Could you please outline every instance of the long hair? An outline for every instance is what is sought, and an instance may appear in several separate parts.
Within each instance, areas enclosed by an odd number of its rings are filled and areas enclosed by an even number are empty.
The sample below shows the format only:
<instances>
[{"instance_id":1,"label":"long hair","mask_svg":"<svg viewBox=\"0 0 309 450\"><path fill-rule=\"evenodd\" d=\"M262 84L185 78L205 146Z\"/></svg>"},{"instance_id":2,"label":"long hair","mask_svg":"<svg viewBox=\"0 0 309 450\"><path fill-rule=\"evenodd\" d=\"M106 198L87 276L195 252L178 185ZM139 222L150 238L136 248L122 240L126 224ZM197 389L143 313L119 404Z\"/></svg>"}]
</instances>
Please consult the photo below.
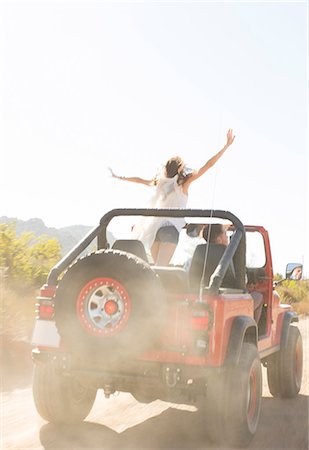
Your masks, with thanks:
<instances>
[{"instance_id":1,"label":"long hair","mask_svg":"<svg viewBox=\"0 0 309 450\"><path fill-rule=\"evenodd\" d=\"M176 176L178 174L177 184L183 184L188 178L192 176L193 172L191 169L189 171L185 166L184 161L179 156L175 156L175 157L170 158L165 165L165 170L167 178L172 178Z\"/></svg>"}]
</instances>

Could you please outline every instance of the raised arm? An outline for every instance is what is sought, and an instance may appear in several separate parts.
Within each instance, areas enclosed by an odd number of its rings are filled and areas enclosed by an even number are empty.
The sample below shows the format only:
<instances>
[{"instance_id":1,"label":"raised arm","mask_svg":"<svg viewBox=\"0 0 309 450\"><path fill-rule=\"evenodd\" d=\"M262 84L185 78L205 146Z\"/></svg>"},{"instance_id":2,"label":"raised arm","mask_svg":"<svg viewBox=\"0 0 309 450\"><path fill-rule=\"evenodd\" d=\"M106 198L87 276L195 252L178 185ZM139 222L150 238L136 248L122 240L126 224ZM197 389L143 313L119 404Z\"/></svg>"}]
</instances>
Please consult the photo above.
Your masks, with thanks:
<instances>
[{"instance_id":1,"label":"raised arm","mask_svg":"<svg viewBox=\"0 0 309 450\"><path fill-rule=\"evenodd\" d=\"M235 138L233 134L233 130L229 129L227 133L227 141L223 148L211 158L198 170L190 177L185 181L183 185L183 189L186 190L191 183L196 180L204 174L212 167L216 164L216 162L220 159L227 149L233 142Z\"/></svg>"},{"instance_id":2,"label":"raised arm","mask_svg":"<svg viewBox=\"0 0 309 450\"><path fill-rule=\"evenodd\" d=\"M117 176L110 167L109 169L111 173L112 177L120 180L134 182L139 184L143 184L149 186L153 186L155 185L155 181L154 179L150 180L143 179L139 177L131 177Z\"/></svg>"}]
</instances>

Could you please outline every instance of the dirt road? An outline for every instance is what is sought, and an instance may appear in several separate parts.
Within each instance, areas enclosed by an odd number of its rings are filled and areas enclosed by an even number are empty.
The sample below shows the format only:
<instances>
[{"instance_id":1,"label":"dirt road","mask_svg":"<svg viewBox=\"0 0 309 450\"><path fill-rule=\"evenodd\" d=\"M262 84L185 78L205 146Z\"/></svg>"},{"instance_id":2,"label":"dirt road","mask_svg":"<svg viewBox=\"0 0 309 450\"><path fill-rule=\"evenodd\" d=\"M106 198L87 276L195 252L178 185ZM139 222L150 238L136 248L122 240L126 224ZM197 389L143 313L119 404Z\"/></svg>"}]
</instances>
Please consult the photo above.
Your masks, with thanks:
<instances>
[{"instance_id":1,"label":"dirt road","mask_svg":"<svg viewBox=\"0 0 309 450\"><path fill-rule=\"evenodd\" d=\"M1 394L1 432L0 449L7 449L112 449L200 449L216 448L207 441L204 434L204 425L195 412L195 408L184 405L176 405L160 401L155 401L148 405L137 403L130 394L123 394L106 400L99 390L94 407L84 423L77 426L56 426L45 422L37 414L32 400L31 381L26 369L23 378L12 378L1 381L5 389ZM263 368L264 384L260 425L257 433L249 448L260 449L308 449L308 410L309 388L308 358L309 340L309 318L300 320L299 327L303 336L305 361L302 387L300 395L294 399L275 399L271 397L267 387L266 374Z\"/></svg>"}]
</instances>

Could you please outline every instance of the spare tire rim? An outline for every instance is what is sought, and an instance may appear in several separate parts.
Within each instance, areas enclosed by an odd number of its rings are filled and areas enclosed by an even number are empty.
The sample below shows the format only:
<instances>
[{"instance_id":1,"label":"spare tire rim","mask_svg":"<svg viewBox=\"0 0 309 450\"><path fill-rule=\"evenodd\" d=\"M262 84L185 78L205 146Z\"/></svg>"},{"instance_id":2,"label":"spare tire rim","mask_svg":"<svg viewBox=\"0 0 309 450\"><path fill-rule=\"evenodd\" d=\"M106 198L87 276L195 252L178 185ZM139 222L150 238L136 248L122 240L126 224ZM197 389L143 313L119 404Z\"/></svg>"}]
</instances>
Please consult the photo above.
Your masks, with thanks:
<instances>
[{"instance_id":1,"label":"spare tire rim","mask_svg":"<svg viewBox=\"0 0 309 450\"><path fill-rule=\"evenodd\" d=\"M77 301L77 315L80 322L85 329L91 334L103 336L109 336L117 333L124 327L129 318L131 309L131 303L129 295L123 285L117 281L111 278L97 278L90 281L84 286L79 295Z\"/></svg>"}]
</instances>

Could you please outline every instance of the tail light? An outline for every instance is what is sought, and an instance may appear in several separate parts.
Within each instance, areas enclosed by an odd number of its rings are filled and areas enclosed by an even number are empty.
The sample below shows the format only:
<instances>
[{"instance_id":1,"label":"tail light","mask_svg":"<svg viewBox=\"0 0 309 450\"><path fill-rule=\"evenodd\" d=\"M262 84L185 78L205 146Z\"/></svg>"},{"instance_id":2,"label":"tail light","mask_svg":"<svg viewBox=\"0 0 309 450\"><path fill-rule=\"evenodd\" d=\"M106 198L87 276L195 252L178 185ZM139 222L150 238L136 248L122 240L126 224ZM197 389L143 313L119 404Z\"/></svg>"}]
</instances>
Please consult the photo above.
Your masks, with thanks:
<instances>
[{"instance_id":1,"label":"tail light","mask_svg":"<svg viewBox=\"0 0 309 450\"><path fill-rule=\"evenodd\" d=\"M208 343L209 337L208 335L209 329L212 323L212 311L209 306L209 305L203 302L198 302L193 305L191 321L192 330L194 334L194 346L196 350L200 355L204 355L208 348Z\"/></svg>"},{"instance_id":2,"label":"tail light","mask_svg":"<svg viewBox=\"0 0 309 450\"><path fill-rule=\"evenodd\" d=\"M203 309L204 304L203 303L200 307L196 309L195 307L192 313L191 323L193 331L194 330L207 330L209 325L210 320L210 317L208 309L204 308Z\"/></svg>"},{"instance_id":3,"label":"tail light","mask_svg":"<svg viewBox=\"0 0 309 450\"><path fill-rule=\"evenodd\" d=\"M54 320L54 297L56 289L56 286L51 286L44 284L40 291L40 295L37 297L36 310L35 309L36 315L36 319L45 320Z\"/></svg>"}]
</instances>

